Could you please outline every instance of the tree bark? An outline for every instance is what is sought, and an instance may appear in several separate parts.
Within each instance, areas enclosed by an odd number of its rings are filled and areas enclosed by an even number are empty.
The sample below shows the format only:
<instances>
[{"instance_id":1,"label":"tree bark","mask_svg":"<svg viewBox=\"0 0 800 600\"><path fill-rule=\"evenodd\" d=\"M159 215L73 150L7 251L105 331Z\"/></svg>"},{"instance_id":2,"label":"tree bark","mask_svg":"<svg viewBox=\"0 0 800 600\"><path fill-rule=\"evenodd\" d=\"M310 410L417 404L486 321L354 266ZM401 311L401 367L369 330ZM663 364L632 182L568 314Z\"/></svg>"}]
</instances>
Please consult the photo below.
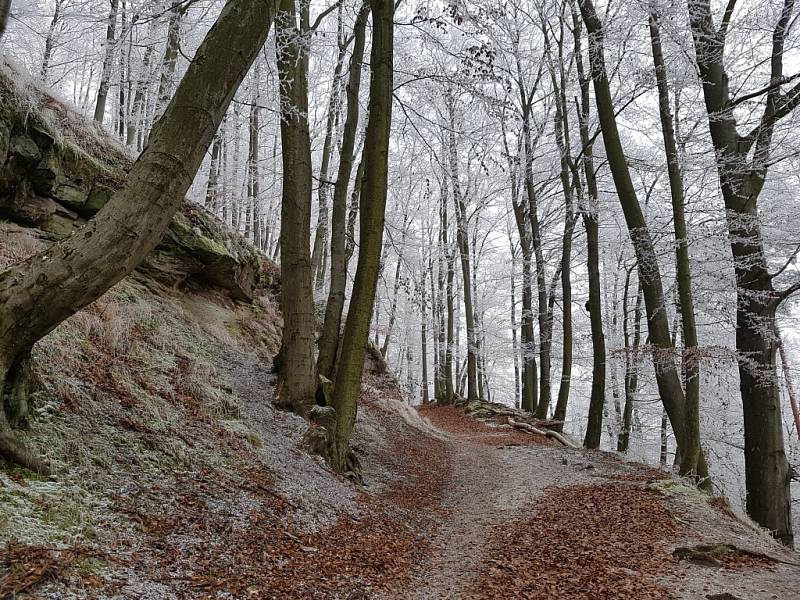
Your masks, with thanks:
<instances>
[{"instance_id":1,"label":"tree bark","mask_svg":"<svg viewBox=\"0 0 800 600\"><path fill-rule=\"evenodd\" d=\"M684 378L686 413L686 442L682 445L680 472L697 477L700 449L700 371L698 355L698 342L692 291L687 227L684 208L685 201L683 180L671 109L666 66L661 45L658 16L652 11L649 17L650 37L659 98L659 112L666 156L672 204L674 230L676 246L676 272L684 348L682 363ZM711 481L706 477L700 482L703 487L710 490Z\"/></svg>"},{"instance_id":2,"label":"tree bark","mask_svg":"<svg viewBox=\"0 0 800 600\"><path fill-rule=\"evenodd\" d=\"M705 104L723 199L737 285L737 313L736 344L744 418L745 452L746 507L749 515L784 544L793 545L791 510L790 471L784 447L776 355L777 345L776 309L789 290L781 293L774 288L762 242L757 202L767 176L774 125L800 102L797 86L786 95L782 92L784 40L792 18L794 0L786 0L773 32L770 60L770 83L776 84L768 91L761 121L753 131L743 136L739 134L728 87L728 78L724 63L725 28L715 29L708 0L693 0L688 6L698 71L701 77Z\"/></svg>"},{"instance_id":3,"label":"tree bark","mask_svg":"<svg viewBox=\"0 0 800 600\"><path fill-rule=\"evenodd\" d=\"M312 274L314 278L314 287L316 291L322 292L324 287L329 235L329 215L328 202L330 159L333 146L334 130L338 120L341 89L341 80L347 44L342 37L342 10L340 4L338 16L338 28L339 32L338 51L327 109L326 127L319 172L318 189L318 220L314 239L312 255Z\"/></svg>"},{"instance_id":4,"label":"tree bark","mask_svg":"<svg viewBox=\"0 0 800 600\"><path fill-rule=\"evenodd\" d=\"M388 181L388 159L393 87L393 27L394 3L390 0L370 0L373 21L372 36L369 114L365 139L364 159L365 163L363 191L366 200L362 205L360 216L360 240L359 255L351 300L342 341L342 348L334 390L334 404L336 411L336 447L335 468L343 473L348 465L348 447L356 414L366 345L368 341L371 315L376 291L382 245Z\"/></svg>"},{"instance_id":5,"label":"tree bark","mask_svg":"<svg viewBox=\"0 0 800 600\"><path fill-rule=\"evenodd\" d=\"M35 343L68 317L95 300L134 269L159 242L190 186L233 96L265 40L274 12L273 1L230 0L199 48L164 115L153 128L150 143L133 165L124 185L98 214L77 233L54 245L43 252L0 272L0 378L6 396L13 397L19 373ZM15 461L21 446L10 432L4 411L0 411L0 455ZM14 415L14 407L6 407Z\"/></svg>"},{"instance_id":6,"label":"tree bark","mask_svg":"<svg viewBox=\"0 0 800 600\"><path fill-rule=\"evenodd\" d=\"M94 112L94 121L102 123L105 115L108 92L110 85L111 74L116 38L116 23L119 0L110 0L110 9L108 21L105 45L105 54L99 87Z\"/></svg>"},{"instance_id":7,"label":"tree bark","mask_svg":"<svg viewBox=\"0 0 800 600\"><path fill-rule=\"evenodd\" d=\"M175 72L180 45L180 34L182 18L187 7L176 1L171 8L167 34L167 41L160 71L160 77L154 114L154 118L157 119L169 101L174 83Z\"/></svg>"},{"instance_id":8,"label":"tree bark","mask_svg":"<svg viewBox=\"0 0 800 600\"><path fill-rule=\"evenodd\" d=\"M347 263L349 258L346 243L347 195L354 157L354 151L359 119L359 97L365 42L365 30L369 12L369 6L366 2L358 13L354 27L353 51L350 60L348 81L346 89L347 107L336 183L334 188L331 230L331 247L330 286L322 332L319 343L318 372L332 381L340 334L342 310L344 305L347 276ZM361 181L357 174L356 187L360 186ZM353 229L355 222L355 212L352 217ZM358 189L352 192L357 199Z\"/></svg>"},{"instance_id":9,"label":"tree bark","mask_svg":"<svg viewBox=\"0 0 800 600\"><path fill-rule=\"evenodd\" d=\"M572 13L575 61L581 94L578 110L579 130L583 156L582 161L586 190L581 186L577 186L579 197L579 209L586 234L587 246L587 264L589 295L587 306L589 312L592 347L592 379L590 401L584 445L588 448L598 448L600 443L605 399L606 375L606 358L605 337L603 329L599 248L599 196L593 158L593 143L589 134L590 98L590 78L584 72L581 37L582 23L574 8ZM574 178L579 180L579 168L573 163Z\"/></svg>"},{"instance_id":10,"label":"tree bark","mask_svg":"<svg viewBox=\"0 0 800 600\"><path fill-rule=\"evenodd\" d=\"M470 264L470 253L468 231L468 218L466 212L466 205L461 190L458 165L456 126L455 99L449 88L446 94L446 101L449 117L449 139L448 146L449 168L453 191L453 200L456 218L456 240L459 251L462 274L467 342L467 399L471 402L479 400L478 386L477 353L472 288L472 276Z\"/></svg>"},{"instance_id":11,"label":"tree bark","mask_svg":"<svg viewBox=\"0 0 800 600\"><path fill-rule=\"evenodd\" d=\"M685 398L673 355L674 350L670 338L670 329L666 313L666 305L657 258L652 240L633 185L620 138L604 58L604 29L591 0L580 0L580 7L589 37L589 50L595 93L595 99L609 165L637 259L639 278L643 291L651 343L653 347L653 359L660 398L667 412L679 446L692 447L688 431ZM704 459L700 450L698 456L698 475L705 477Z\"/></svg>"},{"instance_id":12,"label":"tree bark","mask_svg":"<svg viewBox=\"0 0 800 600\"><path fill-rule=\"evenodd\" d=\"M64 0L55 0L53 16L51 20L45 40L42 62L40 70L40 78L46 83L55 40L55 31L61 19L61 10ZM0 15L0 19L4 18Z\"/></svg>"},{"instance_id":13,"label":"tree bark","mask_svg":"<svg viewBox=\"0 0 800 600\"><path fill-rule=\"evenodd\" d=\"M307 41L298 26L294 0L280 0L278 13L275 18L276 30L276 46L281 106L281 129L283 176L280 243L282 273L289 275L282 280L281 307L284 319L280 366L282 381L278 405L304 415L314 403L317 381L314 351L315 339L315 316L314 312L310 248L310 231L312 192L312 161L308 120Z\"/></svg>"},{"instance_id":14,"label":"tree bark","mask_svg":"<svg viewBox=\"0 0 800 600\"><path fill-rule=\"evenodd\" d=\"M0 39L1 41L7 26L7 22L10 14L11 8L12 0L0 0Z\"/></svg>"}]
</instances>

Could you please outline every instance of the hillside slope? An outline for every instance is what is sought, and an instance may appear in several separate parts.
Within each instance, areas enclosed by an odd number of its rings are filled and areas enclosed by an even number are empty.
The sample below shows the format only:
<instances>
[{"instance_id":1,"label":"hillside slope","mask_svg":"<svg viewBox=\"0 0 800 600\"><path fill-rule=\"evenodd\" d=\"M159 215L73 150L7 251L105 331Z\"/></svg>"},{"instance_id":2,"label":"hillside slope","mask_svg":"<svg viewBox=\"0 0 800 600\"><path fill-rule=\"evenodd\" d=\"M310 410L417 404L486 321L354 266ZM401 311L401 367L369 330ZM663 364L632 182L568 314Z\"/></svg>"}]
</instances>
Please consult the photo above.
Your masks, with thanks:
<instances>
[{"instance_id":1,"label":"hillside slope","mask_svg":"<svg viewBox=\"0 0 800 600\"><path fill-rule=\"evenodd\" d=\"M278 267L263 260L241 237L187 202L162 243L139 270L57 328L34 349L34 364L40 387L32 399L30 425L24 439L52 463L54 474L48 477L0 463L0 598L354 598L796 598L800 575L797 558L752 525L732 514L725 503L681 485L668 473L620 460L615 455L564 448L547 438L514 430L498 420L477 421L457 407L410 408L382 362L371 359L365 376L353 445L362 465L365 487L336 475L303 448L308 423L271 405L275 384L271 362L280 342ZM97 198L118 183L131 159L112 140L6 66L0 72L0 268L20 260L75 230L100 207Z\"/></svg>"}]
</instances>

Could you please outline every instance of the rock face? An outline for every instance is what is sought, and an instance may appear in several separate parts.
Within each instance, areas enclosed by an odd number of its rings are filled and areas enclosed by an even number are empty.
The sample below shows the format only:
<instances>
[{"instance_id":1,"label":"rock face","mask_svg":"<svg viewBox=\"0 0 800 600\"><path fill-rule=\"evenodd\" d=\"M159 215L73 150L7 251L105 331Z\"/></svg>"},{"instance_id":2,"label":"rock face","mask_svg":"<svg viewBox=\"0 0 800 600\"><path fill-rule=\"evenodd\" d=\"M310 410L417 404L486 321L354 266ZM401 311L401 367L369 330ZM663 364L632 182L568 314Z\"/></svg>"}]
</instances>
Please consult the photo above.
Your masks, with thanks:
<instances>
[{"instance_id":1,"label":"rock face","mask_svg":"<svg viewBox=\"0 0 800 600\"><path fill-rule=\"evenodd\" d=\"M0 64L0 218L44 231L54 240L62 239L79 229L101 209L122 184L134 159L130 153L93 123L87 121L26 79L12 64ZM264 268L265 259L243 238L197 206L187 201L174 217L166 236L140 268L155 279L174 285L193 279L228 289L235 299L249 300L260 283L272 284L274 269Z\"/></svg>"}]
</instances>

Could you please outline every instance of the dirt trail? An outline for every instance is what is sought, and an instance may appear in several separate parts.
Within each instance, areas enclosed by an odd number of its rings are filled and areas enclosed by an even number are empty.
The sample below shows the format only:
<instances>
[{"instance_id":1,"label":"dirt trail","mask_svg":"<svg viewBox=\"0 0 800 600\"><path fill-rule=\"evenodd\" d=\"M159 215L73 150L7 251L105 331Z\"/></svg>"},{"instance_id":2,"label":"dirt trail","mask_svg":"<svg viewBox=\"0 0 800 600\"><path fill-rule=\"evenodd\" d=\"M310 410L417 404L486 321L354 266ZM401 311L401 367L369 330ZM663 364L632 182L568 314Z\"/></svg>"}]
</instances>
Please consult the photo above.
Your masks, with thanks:
<instances>
[{"instance_id":1,"label":"dirt trail","mask_svg":"<svg viewBox=\"0 0 800 600\"><path fill-rule=\"evenodd\" d=\"M441 523L431 542L429 557L415 571L409 593L399 597L416 599L551 598L618 599L671 598L702 599L723 598L744 600L800 598L800 567L740 556L721 564L700 564L673 559L675 547L723 542L791 562L800 562L796 554L786 552L768 538L704 502L687 498L685 493L663 493L646 489L646 481L667 478L667 474L602 453L567 449L469 420L454 409L422 409L436 427L447 434L451 450L451 472L437 474L447 479L441 504Z\"/></svg>"}]
</instances>

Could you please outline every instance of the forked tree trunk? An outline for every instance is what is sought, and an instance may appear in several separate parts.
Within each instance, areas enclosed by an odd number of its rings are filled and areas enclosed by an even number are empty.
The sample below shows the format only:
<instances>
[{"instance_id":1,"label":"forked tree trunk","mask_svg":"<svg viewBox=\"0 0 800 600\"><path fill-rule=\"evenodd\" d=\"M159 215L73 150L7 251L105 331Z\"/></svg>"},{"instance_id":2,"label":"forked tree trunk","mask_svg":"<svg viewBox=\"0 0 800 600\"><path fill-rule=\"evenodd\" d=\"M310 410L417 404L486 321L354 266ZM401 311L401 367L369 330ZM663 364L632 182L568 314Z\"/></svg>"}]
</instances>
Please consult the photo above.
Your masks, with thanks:
<instances>
[{"instance_id":1,"label":"forked tree trunk","mask_svg":"<svg viewBox=\"0 0 800 600\"><path fill-rule=\"evenodd\" d=\"M784 43L792 18L795 0L785 0L773 33L770 60L770 87L766 89L766 101L760 123L747 135L739 135L728 87L728 77L724 63L725 30L714 27L709 0L693 0L688 6L698 71L701 77L710 133L715 153L736 277L737 293L736 345L744 416L746 503L747 513L786 545L793 545L791 510L790 471L784 446L776 356L778 338L775 314L779 303L791 293L800 289L800 283L780 292L775 289L763 246L757 202L767 176L774 128L779 120L792 112L800 103L800 91L796 86L787 95L782 92Z\"/></svg>"},{"instance_id":2,"label":"forked tree trunk","mask_svg":"<svg viewBox=\"0 0 800 600\"><path fill-rule=\"evenodd\" d=\"M283 176L280 243L282 272L289 275L282 280L281 307L284 319L280 367L282 382L278 404L303 415L313 406L317 383L314 351L315 329L310 248L309 250L312 192L312 161L308 120L307 41L298 27L294 0L280 0L279 10L276 16L276 46L281 106L281 129Z\"/></svg>"},{"instance_id":3,"label":"forked tree trunk","mask_svg":"<svg viewBox=\"0 0 800 600\"><path fill-rule=\"evenodd\" d=\"M589 52L597 108L609 165L637 259L639 278L643 291L651 341L653 348L653 359L660 398L667 412L679 446L691 447L684 393L675 363L666 311L666 305L657 257L647 223L641 210L620 139L604 58L604 29L591 0L580 0L580 7L589 37ZM704 478L707 474L701 450L698 455L698 475Z\"/></svg>"},{"instance_id":4,"label":"forked tree trunk","mask_svg":"<svg viewBox=\"0 0 800 600\"><path fill-rule=\"evenodd\" d=\"M359 95L365 43L365 30L369 12L369 6L366 2L359 11L354 27L353 49L350 61L348 82L346 88L347 106L337 178L334 189L331 234L330 286L321 336L319 343L318 372L332 381L336 356L339 345L342 311L344 306L347 275L348 252L346 242L347 195L354 157L355 143L359 119ZM360 185L360 177L356 176L356 188ZM355 189L353 193L357 200L359 190ZM354 230L355 212L352 218Z\"/></svg>"},{"instance_id":5,"label":"forked tree trunk","mask_svg":"<svg viewBox=\"0 0 800 600\"><path fill-rule=\"evenodd\" d=\"M388 180L388 158L391 121L393 78L393 26L394 4L392 0L370 0L373 21L372 36L369 114L365 139L364 159L365 163L363 192L365 199L361 208L359 254L352 295L343 337L341 354L334 389L334 406L336 410L335 468L343 473L348 467L349 443L356 414L366 346L368 342L371 314L375 298L382 245Z\"/></svg>"},{"instance_id":6,"label":"forked tree trunk","mask_svg":"<svg viewBox=\"0 0 800 600\"><path fill-rule=\"evenodd\" d=\"M225 6L199 48L164 115L153 128L149 144L133 165L124 185L101 211L78 232L37 255L0 272L0 379L6 396L13 398L25 378L21 376L33 345L65 319L96 299L133 270L158 243L184 198L235 93L264 42L274 14L274 2L267 0L231 0ZM11 433L4 411L0 410L0 455L16 462L27 453ZM11 406L6 407L11 414L18 412Z\"/></svg>"}]
</instances>

